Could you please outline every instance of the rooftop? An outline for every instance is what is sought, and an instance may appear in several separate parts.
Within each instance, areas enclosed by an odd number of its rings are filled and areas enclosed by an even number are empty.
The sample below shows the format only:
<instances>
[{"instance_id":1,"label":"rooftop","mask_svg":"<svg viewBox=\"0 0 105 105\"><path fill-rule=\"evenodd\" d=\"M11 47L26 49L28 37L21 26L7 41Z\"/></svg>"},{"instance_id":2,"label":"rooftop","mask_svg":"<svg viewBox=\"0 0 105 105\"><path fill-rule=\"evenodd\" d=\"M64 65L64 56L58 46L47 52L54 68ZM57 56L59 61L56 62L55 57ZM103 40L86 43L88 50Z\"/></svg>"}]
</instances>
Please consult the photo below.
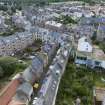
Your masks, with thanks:
<instances>
[{"instance_id":1,"label":"rooftop","mask_svg":"<svg viewBox=\"0 0 105 105\"><path fill-rule=\"evenodd\" d=\"M99 101L103 101L105 97L105 88L96 87L95 91L96 95L96 100Z\"/></svg>"},{"instance_id":2,"label":"rooftop","mask_svg":"<svg viewBox=\"0 0 105 105\"><path fill-rule=\"evenodd\" d=\"M97 46L93 46L93 51L91 53L89 52L77 51L77 55L83 57L87 57L98 60L105 60L105 55L103 51Z\"/></svg>"},{"instance_id":3,"label":"rooftop","mask_svg":"<svg viewBox=\"0 0 105 105\"><path fill-rule=\"evenodd\" d=\"M51 25L59 28L63 25L60 23L58 23L54 21L48 21L44 24L49 25Z\"/></svg>"},{"instance_id":4,"label":"rooftop","mask_svg":"<svg viewBox=\"0 0 105 105\"><path fill-rule=\"evenodd\" d=\"M97 46L93 46L93 51L92 58L100 60L105 60L105 55L103 51Z\"/></svg>"}]
</instances>

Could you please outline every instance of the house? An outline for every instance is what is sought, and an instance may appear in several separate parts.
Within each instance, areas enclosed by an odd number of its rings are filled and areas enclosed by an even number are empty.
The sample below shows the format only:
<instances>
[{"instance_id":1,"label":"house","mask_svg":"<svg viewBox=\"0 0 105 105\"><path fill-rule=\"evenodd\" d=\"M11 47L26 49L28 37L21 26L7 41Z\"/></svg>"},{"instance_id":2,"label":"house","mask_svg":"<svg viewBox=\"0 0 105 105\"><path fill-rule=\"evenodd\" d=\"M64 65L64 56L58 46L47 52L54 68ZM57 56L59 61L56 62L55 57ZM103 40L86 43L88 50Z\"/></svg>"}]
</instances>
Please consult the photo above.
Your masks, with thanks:
<instances>
[{"instance_id":1,"label":"house","mask_svg":"<svg viewBox=\"0 0 105 105\"><path fill-rule=\"evenodd\" d=\"M1 15L0 18L0 32L5 32L8 27L9 26L5 24L5 17Z\"/></svg>"},{"instance_id":2,"label":"house","mask_svg":"<svg viewBox=\"0 0 105 105\"><path fill-rule=\"evenodd\" d=\"M94 105L105 105L105 88L97 87L95 87L93 91L94 95L93 93L94 99Z\"/></svg>"},{"instance_id":3,"label":"house","mask_svg":"<svg viewBox=\"0 0 105 105\"><path fill-rule=\"evenodd\" d=\"M44 63L42 59L36 55L33 60L32 63L32 65L26 69L23 73L23 77L24 79L32 84L34 84L35 80L39 79L41 75L43 72L44 67Z\"/></svg>"},{"instance_id":4,"label":"house","mask_svg":"<svg viewBox=\"0 0 105 105\"><path fill-rule=\"evenodd\" d=\"M87 66L92 67L90 68L94 68L98 69L96 68L101 69L105 69L105 55L103 51L97 46L93 46L93 52L91 57L89 58L88 58L87 62Z\"/></svg>"},{"instance_id":5,"label":"house","mask_svg":"<svg viewBox=\"0 0 105 105\"><path fill-rule=\"evenodd\" d=\"M6 48L5 47L5 43L3 39L1 39L0 42L0 56L3 55L4 55Z\"/></svg>"},{"instance_id":6,"label":"house","mask_svg":"<svg viewBox=\"0 0 105 105\"><path fill-rule=\"evenodd\" d=\"M1 37L0 40L1 45L0 48L0 55L11 55L17 52L18 51L19 51L25 48L29 45L31 45L34 41L34 39L32 33L28 32L19 32L21 33L17 33L13 35L6 37Z\"/></svg>"},{"instance_id":7,"label":"house","mask_svg":"<svg viewBox=\"0 0 105 105\"><path fill-rule=\"evenodd\" d=\"M26 16L18 15L17 14L12 16L12 21L16 26L20 28L24 28L25 30L29 30L31 28L31 24L26 18Z\"/></svg>"},{"instance_id":8,"label":"house","mask_svg":"<svg viewBox=\"0 0 105 105\"><path fill-rule=\"evenodd\" d=\"M48 63L48 58L47 53L38 52L37 55L39 57L43 60L44 64L44 68L45 67L47 66L49 62Z\"/></svg>"},{"instance_id":9,"label":"house","mask_svg":"<svg viewBox=\"0 0 105 105\"><path fill-rule=\"evenodd\" d=\"M63 26L62 24L55 21L46 21L45 23L45 27L48 28L55 30L58 30L64 27Z\"/></svg>"},{"instance_id":10,"label":"house","mask_svg":"<svg viewBox=\"0 0 105 105\"><path fill-rule=\"evenodd\" d=\"M58 45L57 43L46 43L42 46L41 51L42 52L47 53L48 58L49 62L53 57L57 49Z\"/></svg>"},{"instance_id":11,"label":"house","mask_svg":"<svg viewBox=\"0 0 105 105\"><path fill-rule=\"evenodd\" d=\"M0 105L7 105L15 94L18 87L19 87L20 83L19 79L16 79L12 80L3 90L1 94L0 92ZM6 99L6 100L5 101L5 99Z\"/></svg>"},{"instance_id":12,"label":"house","mask_svg":"<svg viewBox=\"0 0 105 105\"><path fill-rule=\"evenodd\" d=\"M97 40L101 41L105 41L105 25L99 25L97 32Z\"/></svg>"},{"instance_id":13,"label":"house","mask_svg":"<svg viewBox=\"0 0 105 105\"><path fill-rule=\"evenodd\" d=\"M94 32L94 27L91 25L77 25L79 26L75 26L73 27L73 31L75 35L76 36L74 36L76 41L78 41L80 37L81 38L83 36L85 36L92 37L92 36Z\"/></svg>"},{"instance_id":14,"label":"house","mask_svg":"<svg viewBox=\"0 0 105 105\"><path fill-rule=\"evenodd\" d=\"M22 83L19 87L18 87L14 96L11 101L8 105L27 105L28 104L30 99L31 99L31 96L33 92L33 88L31 84L27 82Z\"/></svg>"},{"instance_id":15,"label":"house","mask_svg":"<svg viewBox=\"0 0 105 105\"><path fill-rule=\"evenodd\" d=\"M83 37L79 39L78 44L76 55L75 62L77 64L85 65L91 68L104 69L105 69L105 56L104 52L100 49L98 48L100 47L91 45L91 42L90 44L86 37ZM83 40L84 39L86 40Z\"/></svg>"},{"instance_id":16,"label":"house","mask_svg":"<svg viewBox=\"0 0 105 105\"><path fill-rule=\"evenodd\" d=\"M87 38L85 36L81 38L78 40L78 46L77 50L83 52L90 52L91 54L92 50L92 46L89 42Z\"/></svg>"},{"instance_id":17,"label":"house","mask_svg":"<svg viewBox=\"0 0 105 105\"><path fill-rule=\"evenodd\" d=\"M90 17L81 17L80 21L79 22L80 25L89 25L93 24L94 20L94 18Z\"/></svg>"},{"instance_id":18,"label":"house","mask_svg":"<svg viewBox=\"0 0 105 105\"><path fill-rule=\"evenodd\" d=\"M83 37L79 39L78 42L76 56L75 63L77 64L81 64L86 65L87 64L87 60L89 56L91 56L93 48L92 47L92 46L88 41L87 37Z\"/></svg>"}]
</instances>

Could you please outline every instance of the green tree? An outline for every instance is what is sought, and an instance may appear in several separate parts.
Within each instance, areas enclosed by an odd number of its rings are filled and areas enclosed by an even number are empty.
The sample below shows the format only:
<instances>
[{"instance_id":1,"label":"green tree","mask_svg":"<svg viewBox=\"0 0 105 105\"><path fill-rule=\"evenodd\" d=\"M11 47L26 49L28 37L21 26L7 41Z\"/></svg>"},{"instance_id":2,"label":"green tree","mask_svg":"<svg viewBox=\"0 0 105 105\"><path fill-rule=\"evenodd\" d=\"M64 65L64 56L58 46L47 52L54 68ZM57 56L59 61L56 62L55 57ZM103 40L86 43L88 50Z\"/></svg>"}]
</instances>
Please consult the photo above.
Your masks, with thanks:
<instances>
[{"instance_id":1,"label":"green tree","mask_svg":"<svg viewBox=\"0 0 105 105\"><path fill-rule=\"evenodd\" d=\"M2 67L0 65L0 78L2 78L4 74Z\"/></svg>"}]
</instances>

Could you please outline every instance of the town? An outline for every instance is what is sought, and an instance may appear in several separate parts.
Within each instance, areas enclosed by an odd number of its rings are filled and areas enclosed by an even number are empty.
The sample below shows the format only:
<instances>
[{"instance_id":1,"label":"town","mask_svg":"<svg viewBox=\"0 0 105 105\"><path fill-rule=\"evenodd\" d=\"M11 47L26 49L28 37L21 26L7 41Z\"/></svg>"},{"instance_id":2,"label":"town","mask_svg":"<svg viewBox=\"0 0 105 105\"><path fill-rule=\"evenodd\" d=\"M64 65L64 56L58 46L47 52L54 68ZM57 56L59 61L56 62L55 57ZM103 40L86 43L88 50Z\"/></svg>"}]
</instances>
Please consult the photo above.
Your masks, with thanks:
<instances>
[{"instance_id":1,"label":"town","mask_svg":"<svg viewBox=\"0 0 105 105\"><path fill-rule=\"evenodd\" d=\"M2 0L0 3L0 105L105 105L105 41L105 4L103 1L97 2L93 1L88 3L83 1L51 2L49 3L45 1L35 3L30 1L27 6L25 2L13 0L11 3L11 0Z\"/></svg>"}]
</instances>

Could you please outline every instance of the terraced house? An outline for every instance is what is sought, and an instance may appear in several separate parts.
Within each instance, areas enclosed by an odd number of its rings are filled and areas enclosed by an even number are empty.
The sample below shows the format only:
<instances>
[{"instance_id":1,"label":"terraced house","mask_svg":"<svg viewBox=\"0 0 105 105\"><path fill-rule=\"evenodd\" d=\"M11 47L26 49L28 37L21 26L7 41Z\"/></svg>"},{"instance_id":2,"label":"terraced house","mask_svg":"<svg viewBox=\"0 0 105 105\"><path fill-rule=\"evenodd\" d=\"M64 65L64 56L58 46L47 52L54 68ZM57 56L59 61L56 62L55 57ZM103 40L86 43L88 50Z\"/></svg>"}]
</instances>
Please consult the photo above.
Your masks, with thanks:
<instances>
[{"instance_id":1,"label":"terraced house","mask_svg":"<svg viewBox=\"0 0 105 105\"><path fill-rule=\"evenodd\" d=\"M21 32L23 33L18 33L14 35L6 37L0 39L1 44L0 47L0 55L5 55L3 56L8 55L14 55L15 52L16 54L16 52L21 50L27 47L27 46L32 44L34 40L32 34L28 32Z\"/></svg>"}]
</instances>

